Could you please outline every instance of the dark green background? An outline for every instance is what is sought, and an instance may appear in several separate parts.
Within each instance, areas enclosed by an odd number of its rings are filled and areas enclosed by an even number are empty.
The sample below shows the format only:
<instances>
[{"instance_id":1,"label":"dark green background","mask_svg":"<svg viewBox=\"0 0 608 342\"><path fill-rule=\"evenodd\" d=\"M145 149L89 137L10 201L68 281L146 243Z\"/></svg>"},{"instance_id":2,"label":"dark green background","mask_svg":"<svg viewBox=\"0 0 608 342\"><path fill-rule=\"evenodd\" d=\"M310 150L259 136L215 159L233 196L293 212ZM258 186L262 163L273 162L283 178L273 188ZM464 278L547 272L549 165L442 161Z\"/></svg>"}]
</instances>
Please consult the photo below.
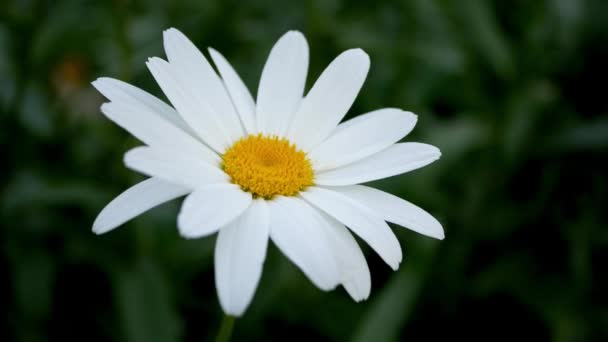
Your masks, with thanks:
<instances>
[{"instance_id":1,"label":"dark green background","mask_svg":"<svg viewBox=\"0 0 608 342\"><path fill-rule=\"evenodd\" d=\"M234 340L410 341L483 337L487 340L580 341L608 341L607 249L608 171L606 160L608 145L608 1L598 0L491 1L473 0L354 1L322 0L307 2L237 1L37 1L4 0L0 6L0 138L2 158L0 200L0 341L202 341L215 336L222 314L215 294L212 259L214 238L186 241L175 230L179 200L154 210L108 234L96 237L90 230L95 216L109 200L142 178L122 165L122 153L139 143L100 114L101 99L89 82L100 76L116 77L161 95L144 63L148 56L162 56L162 29L174 26L186 33L200 47L212 46L225 53L254 93L264 61L273 43L288 29L300 29L309 40L311 51L309 86L339 51L358 46L369 52L373 67L349 117L382 107L399 107L419 113L419 124L407 140L436 144L444 156L432 166L373 184L426 208L444 224L447 239L438 242L394 226L405 255L401 268L395 273L365 246L374 286L369 300L356 305L342 289L327 293L317 289L272 245L255 299L244 317L236 322Z\"/></svg>"}]
</instances>

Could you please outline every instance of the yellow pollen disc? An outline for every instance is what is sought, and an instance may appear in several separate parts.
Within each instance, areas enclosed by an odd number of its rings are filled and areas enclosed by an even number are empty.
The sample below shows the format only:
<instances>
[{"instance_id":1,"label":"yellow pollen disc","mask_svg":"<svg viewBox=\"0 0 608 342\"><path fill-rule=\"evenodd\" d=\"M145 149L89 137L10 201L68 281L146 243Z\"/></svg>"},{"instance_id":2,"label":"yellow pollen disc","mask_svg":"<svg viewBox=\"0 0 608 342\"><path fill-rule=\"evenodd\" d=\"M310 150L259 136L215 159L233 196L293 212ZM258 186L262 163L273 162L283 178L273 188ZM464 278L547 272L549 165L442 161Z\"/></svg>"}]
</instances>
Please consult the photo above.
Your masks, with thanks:
<instances>
[{"instance_id":1,"label":"yellow pollen disc","mask_svg":"<svg viewBox=\"0 0 608 342\"><path fill-rule=\"evenodd\" d=\"M269 137L258 134L242 138L232 145L223 155L222 168L230 176L233 183L239 185L243 190L253 193L255 197L271 198L276 195L293 196L308 186L313 185L313 170L306 153L298 149L285 138Z\"/></svg>"}]
</instances>

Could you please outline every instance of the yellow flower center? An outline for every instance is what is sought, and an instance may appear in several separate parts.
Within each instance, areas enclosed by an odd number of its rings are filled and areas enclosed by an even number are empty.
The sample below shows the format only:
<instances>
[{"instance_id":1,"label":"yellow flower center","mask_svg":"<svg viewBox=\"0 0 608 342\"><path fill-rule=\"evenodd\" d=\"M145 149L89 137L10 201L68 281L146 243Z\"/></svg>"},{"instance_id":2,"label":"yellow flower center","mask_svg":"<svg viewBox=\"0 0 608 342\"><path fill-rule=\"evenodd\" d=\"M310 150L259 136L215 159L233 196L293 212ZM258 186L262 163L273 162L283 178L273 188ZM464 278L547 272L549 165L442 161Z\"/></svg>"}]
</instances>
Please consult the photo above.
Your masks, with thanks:
<instances>
[{"instance_id":1,"label":"yellow flower center","mask_svg":"<svg viewBox=\"0 0 608 342\"><path fill-rule=\"evenodd\" d=\"M305 152L299 150L285 138L270 137L259 134L242 138L233 144L223 155L222 168L230 176L233 183L238 185L244 190L250 192L256 197L261 197L269 199L276 195L293 196L308 186L312 185L314 173L311 164Z\"/></svg>"}]
</instances>

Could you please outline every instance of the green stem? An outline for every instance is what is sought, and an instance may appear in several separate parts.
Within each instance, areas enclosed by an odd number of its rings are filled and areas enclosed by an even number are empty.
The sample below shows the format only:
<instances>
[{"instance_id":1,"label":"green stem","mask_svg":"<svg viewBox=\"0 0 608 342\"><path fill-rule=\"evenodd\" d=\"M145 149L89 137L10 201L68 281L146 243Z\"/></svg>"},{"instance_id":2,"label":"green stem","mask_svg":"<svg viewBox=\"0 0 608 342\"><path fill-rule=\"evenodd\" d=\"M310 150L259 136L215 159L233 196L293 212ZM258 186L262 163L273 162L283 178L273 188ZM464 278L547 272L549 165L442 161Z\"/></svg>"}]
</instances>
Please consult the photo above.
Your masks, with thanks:
<instances>
[{"instance_id":1,"label":"green stem","mask_svg":"<svg viewBox=\"0 0 608 342\"><path fill-rule=\"evenodd\" d=\"M224 315L218 333L216 337L215 342L229 342L231 338L232 333L235 321L235 317L233 316L228 315Z\"/></svg>"}]
</instances>

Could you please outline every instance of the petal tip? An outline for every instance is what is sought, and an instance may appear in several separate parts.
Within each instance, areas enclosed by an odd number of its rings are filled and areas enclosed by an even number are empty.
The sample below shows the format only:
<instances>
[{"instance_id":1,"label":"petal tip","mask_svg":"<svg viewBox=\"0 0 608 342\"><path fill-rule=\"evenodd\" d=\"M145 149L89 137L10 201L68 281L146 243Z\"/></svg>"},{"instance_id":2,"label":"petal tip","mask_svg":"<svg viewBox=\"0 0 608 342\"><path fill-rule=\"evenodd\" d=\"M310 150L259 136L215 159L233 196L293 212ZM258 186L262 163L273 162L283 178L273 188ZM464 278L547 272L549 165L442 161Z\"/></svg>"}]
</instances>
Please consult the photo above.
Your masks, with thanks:
<instances>
[{"instance_id":1,"label":"petal tip","mask_svg":"<svg viewBox=\"0 0 608 342\"><path fill-rule=\"evenodd\" d=\"M353 48L348 51L351 51L353 53L355 53L362 56L369 57L369 55L361 48Z\"/></svg>"},{"instance_id":2,"label":"petal tip","mask_svg":"<svg viewBox=\"0 0 608 342\"><path fill-rule=\"evenodd\" d=\"M192 240L201 237L201 235L197 234L194 232L185 228L185 224L183 223L183 219L181 215L178 215L178 225L177 223L178 228L178 232L181 237L188 240Z\"/></svg>"},{"instance_id":3,"label":"petal tip","mask_svg":"<svg viewBox=\"0 0 608 342\"><path fill-rule=\"evenodd\" d=\"M360 303L365 301L369 298L369 294L364 296L353 298L355 302Z\"/></svg>"},{"instance_id":4,"label":"petal tip","mask_svg":"<svg viewBox=\"0 0 608 342\"><path fill-rule=\"evenodd\" d=\"M194 240L198 238L200 237L193 234L187 232L179 231L179 235L183 238L187 240Z\"/></svg>"},{"instance_id":5,"label":"petal tip","mask_svg":"<svg viewBox=\"0 0 608 342\"><path fill-rule=\"evenodd\" d=\"M225 315L234 319L241 317L244 313L245 312L245 308L240 308L228 307L220 301L220 305Z\"/></svg>"},{"instance_id":6,"label":"petal tip","mask_svg":"<svg viewBox=\"0 0 608 342\"><path fill-rule=\"evenodd\" d=\"M299 31L295 30L291 30L287 32L276 42L278 43L279 41L284 42L288 42L305 45L306 49L308 46L308 44L304 34Z\"/></svg>"},{"instance_id":7,"label":"petal tip","mask_svg":"<svg viewBox=\"0 0 608 342\"><path fill-rule=\"evenodd\" d=\"M402 113L407 116L417 121L418 119L418 115L410 111L402 110Z\"/></svg>"},{"instance_id":8,"label":"petal tip","mask_svg":"<svg viewBox=\"0 0 608 342\"><path fill-rule=\"evenodd\" d=\"M431 160L433 161L438 160L442 155L442 154L439 148L435 146L429 144L417 143L421 146L427 149L427 153L429 154L429 158L433 159Z\"/></svg>"},{"instance_id":9,"label":"petal tip","mask_svg":"<svg viewBox=\"0 0 608 342\"><path fill-rule=\"evenodd\" d=\"M163 61L163 59L159 57L153 56L155 57L149 57L147 61L147 63L157 63Z\"/></svg>"},{"instance_id":10,"label":"petal tip","mask_svg":"<svg viewBox=\"0 0 608 342\"><path fill-rule=\"evenodd\" d=\"M401 256L400 254L399 258L391 262L390 263L389 265L393 271L397 271L399 268L403 258L402 254Z\"/></svg>"},{"instance_id":11,"label":"petal tip","mask_svg":"<svg viewBox=\"0 0 608 342\"><path fill-rule=\"evenodd\" d=\"M220 54L217 50L212 47L208 47L207 49L210 54L213 55L220 55Z\"/></svg>"},{"instance_id":12,"label":"petal tip","mask_svg":"<svg viewBox=\"0 0 608 342\"><path fill-rule=\"evenodd\" d=\"M299 37L304 38L304 36L302 32L298 30L288 30L290 31L286 32L284 36L288 36Z\"/></svg>"},{"instance_id":13,"label":"petal tip","mask_svg":"<svg viewBox=\"0 0 608 342\"><path fill-rule=\"evenodd\" d=\"M101 222L100 221L98 217L93 223L91 231L96 235L101 235L113 229L113 227L109 227Z\"/></svg>"},{"instance_id":14,"label":"petal tip","mask_svg":"<svg viewBox=\"0 0 608 342\"><path fill-rule=\"evenodd\" d=\"M159 57L153 56L155 57L149 57L146 63L148 66L151 65L156 65L164 63L168 64L169 62Z\"/></svg>"},{"instance_id":15,"label":"petal tip","mask_svg":"<svg viewBox=\"0 0 608 342\"><path fill-rule=\"evenodd\" d=\"M179 232L179 234L183 239L190 240L195 240L203 237L206 235L202 235L186 232Z\"/></svg>"},{"instance_id":16,"label":"petal tip","mask_svg":"<svg viewBox=\"0 0 608 342\"><path fill-rule=\"evenodd\" d=\"M355 48L345 51L346 54L350 54L357 58L361 59L361 61L367 64L371 63L370 62L370 56L361 48Z\"/></svg>"},{"instance_id":17,"label":"petal tip","mask_svg":"<svg viewBox=\"0 0 608 342\"><path fill-rule=\"evenodd\" d=\"M179 235L183 238L188 240L192 240L200 238L207 236L214 234L213 233L199 232L195 229L191 229L194 227L189 227L192 223L185 222L185 218L181 210L177 218L177 226Z\"/></svg>"},{"instance_id":18,"label":"petal tip","mask_svg":"<svg viewBox=\"0 0 608 342\"><path fill-rule=\"evenodd\" d=\"M363 288L349 286L345 284L342 284L346 291L355 302L358 303L365 301L369 298L371 291L371 287L369 287L362 289Z\"/></svg>"},{"instance_id":19,"label":"petal tip","mask_svg":"<svg viewBox=\"0 0 608 342\"><path fill-rule=\"evenodd\" d=\"M91 82L91 85L101 93L104 94L104 88L106 88L106 85L113 80L113 79L106 77L100 77Z\"/></svg>"},{"instance_id":20,"label":"petal tip","mask_svg":"<svg viewBox=\"0 0 608 342\"><path fill-rule=\"evenodd\" d=\"M96 89L100 83L103 82L103 77L100 77L96 79L91 82L92 86L93 85Z\"/></svg>"},{"instance_id":21,"label":"petal tip","mask_svg":"<svg viewBox=\"0 0 608 342\"><path fill-rule=\"evenodd\" d=\"M444 240L445 238L445 234L443 228L439 227L441 228L439 229L434 237L439 240Z\"/></svg>"},{"instance_id":22,"label":"petal tip","mask_svg":"<svg viewBox=\"0 0 608 342\"><path fill-rule=\"evenodd\" d=\"M191 235L188 231L189 230L185 229L186 223L185 224L184 219L183 208L184 204L182 204L182 207L179 212L177 216L177 226L180 237L181 236L185 238L189 239Z\"/></svg>"},{"instance_id":23,"label":"petal tip","mask_svg":"<svg viewBox=\"0 0 608 342\"><path fill-rule=\"evenodd\" d=\"M334 279L334 280L330 282L328 281L324 283L320 284L315 284L320 290L330 292L328 291L332 291L337 288L340 284L338 280L336 279Z\"/></svg>"},{"instance_id":24,"label":"petal tip","mask_svg":"<svg viewBox=\"0 0 608 342\"><path fill-rule=\"evenodd\" d=\"M174 27L172 27L165 29L163 32L163 37L165 38L169 36L170 35L183 35L183 33Z\"/></svg>"},{"instance_id":25,"label":"petal tip","mask_svg":"<svg viewBox=\"0 0 608 342\"><path fill-rule=\"evenodd\" d=\"M91 230L95 235L99 235L102 234L100 227L95 223L94 222Z\"/></svg>"}]
</instances>

